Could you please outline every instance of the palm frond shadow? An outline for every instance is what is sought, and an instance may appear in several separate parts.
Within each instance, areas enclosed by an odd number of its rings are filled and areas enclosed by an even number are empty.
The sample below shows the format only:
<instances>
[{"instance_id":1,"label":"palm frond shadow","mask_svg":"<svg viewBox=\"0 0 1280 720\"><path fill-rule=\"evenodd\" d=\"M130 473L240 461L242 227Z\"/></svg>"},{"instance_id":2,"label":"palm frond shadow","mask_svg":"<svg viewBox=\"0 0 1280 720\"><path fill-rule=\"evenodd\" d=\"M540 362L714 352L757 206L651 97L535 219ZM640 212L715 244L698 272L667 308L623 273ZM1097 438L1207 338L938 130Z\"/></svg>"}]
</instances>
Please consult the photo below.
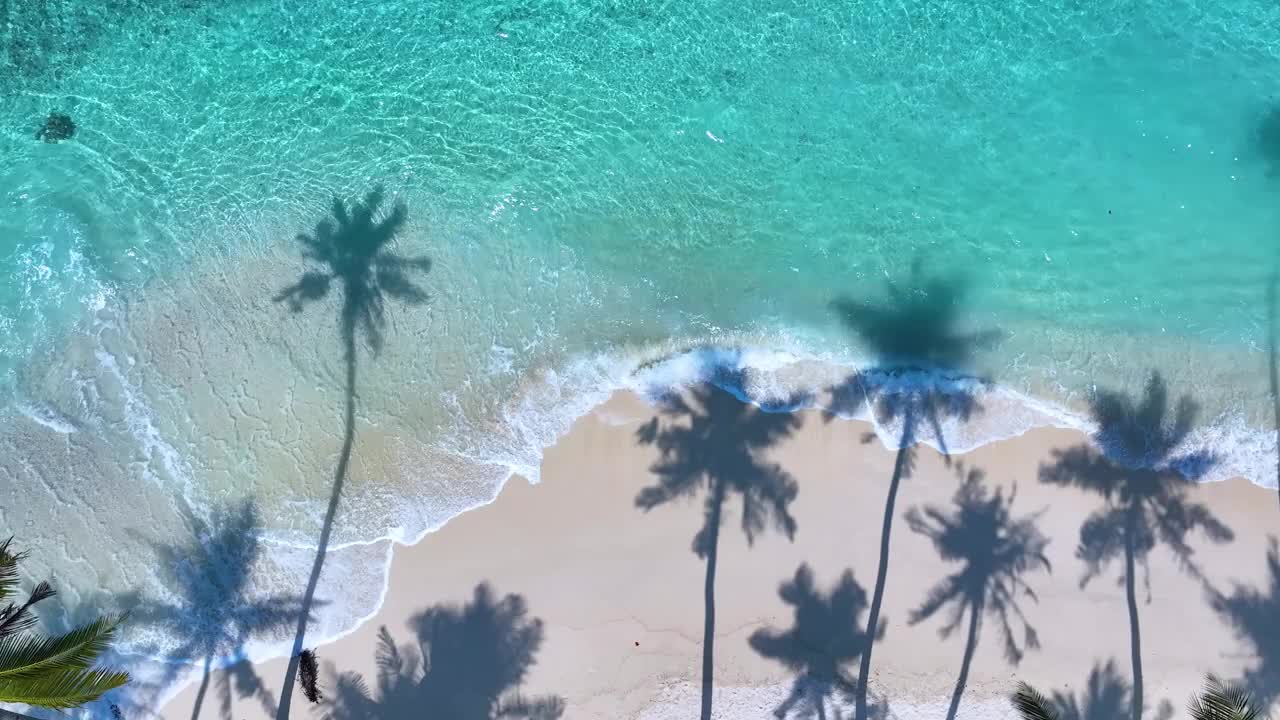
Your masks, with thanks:
<instances>
[{"instance_id":1,"label":"palm frond shadow","mask_svg":"<svg viewBox=\"0 0 1280 720\"><path fill-rule=\"evenodd\" d=\"M661 413L636 433L639 444L656 446L660 457L649 469L657 478L657 483L641 490L634 501L643 512L673 502L690 500L705 491L703 524L693 539L693 552L706 563L704 590L704 621L701 718L707 720L711 717L715 615L714 589L721 524L726 502L735 496L741 504L741 528L750 542L770 527L792 539L798 526L787 508L799 492L795 479L780 466L764 457L762 452L794 433L802 421L796 413L773 413L744 402L716 384L705 383L684 394L671 394L661 400ZM722 370L718 383L744 386L741 370Z\"/></svg>"},{"instance_id":2,"label":"palm frond shadow","mask_svg":"<svg viewBox=\"0 0 1280 720\"><path fill-rule=\"evenodd\" d=\"M437 605L413 617L409 623L415 641L399 646L385 626L380 629L376 660L377 672L373 690L361 675L348 672L338 674L331 700L326 701L325 717L334 720L399 720L417 717L437 717L455 720L556 720L565 712L563 699L553 696L525 697L518 690L534 661L544 636L540 620L529 617L526 604L518 594L498 597L486 583L476 587L470 601L464 606Z\"/></svg>"},{"instance_id":3,"label":"palm frond shadow","mask_svg":"<svg viewBox=\"0 0 1280 720\"><path fill-rule=\"evenodd\" d=\"M1264 707L1274 704L1280 697L1280 546L1273 537L1266 558L1268 582L1263 590L1238 583L1229 594L1211 592L1211 602L1215 610L1230 624L1241 643L1252 650L1252 662L1245 672L1242 683Z\"/></svg>"},{"instance_id":4,"label":"palm frond shadow","mask_svg":"<svg viewBox=\"0 0 1280 720\"><path fill-rule=\"evenodd\" d=\"M422 305L430 296L415 284L409 273L430 271L431 261L425 257L404 257L391 251L391 245L408 220L407 207L400 201L386 215L379 212L385 196L381 188L376 188L351 207L335 197L330 217L319 222L312 235L300 234L296 239L302 245L304 258L317 264L319 268L306 271L295 283L281 290L273 299L287 304L292 312L301 312L307 305L325 298L336 285L342 292L338 328L346 368L343 441L310 577L303 598L302 611L298 614L294 646L285 674L277 718L287 720L298 669L298 658L305 645L306 624L325 559L354 444L358 346L360 338L375 355L383 348L386 320L386 296L413 305Z\"/></svg>"},{"instance_id":5,"label":"palm frond shadow","mask_svg":"<svg viewBox=\"0 0 1280 720\"><path fill-rule=\"evenodd\" d=\"M991 382L972 373L980 352L995 346L1003 335L997 330L964 330L962 324L969 286L963 279L925 276L921 261L915 261L906 283L887 283L884 300L876 302L841 297L831 304L839 320L871 353L875 364L831 388L828 420L836 416L854 416L866 407L882 425L900 424L897 453L885 501L877 575L867 620L868 634L877 636L889 564L889 550L897 497L902 480L912 476L921 428L926 427L949 462L950 456L943 428L947 421L966 422L983 410L976 391ZM857 720L869 719L868 684L871 671L872 647L862 654L855 695ZM873 441L876 435L868 433L863 442Z\"/></svg>"},{"instance_id":6,"label":"palm frond shadow","mask_svg":"<svg viewBox=\"0 0 1280 720\"><path fill-rule=\"evenodd\" d=\"M1131 711L1133 687L1119 672L1114 660L1110 659L1105 663L1095 664L1089 675L1084 688L1078 695L1069 692L1055 691L1047 701L1047 709L1054 713L1057 720L1114 720L1126 716ZM1154 716L1155 720L1167 720L1174 712L1171 704L1164 702L1158 707Z\"/></svg>"},{"instance_id":7,"label":"palm frond shadow","mask_svg":"<svg viewBox=\"0 0 1280 720\"><path fill-rule=\"evenodd\" d=\"M199 718L216 666L221 661L243 659L249 641L284 631L296 618L303 606L300 596L283 594L250 598L252 573L262 551L259 538L261 528L255 503L247 500L235 506L215 509L209 522L189 517L194 537L185 545L152 544L160 574L174 600L140 597L127 598L126 604L133 607L129 623L161 631L170 636L184 639L181 645L167 653L167 668L153 688L158 694L168 688L185 672L191 659L201 659L202 677L192 710L192 720ZM218 674L216 690L222 717L230 718L233 695L256 698L268 714L276 710L276 699L249 662L237 662Z\"/></svg>"},{"instance_id":8,"label":"palm frond shadow","mask_svg":"<svg viewBox=\"0 0 1280 720\"><path fill-rule=\"evenodd\" d=\"M832 589L825 593L816 587L812 570L803 564L792 579L779 586L779 595L793 610L794 619L791 627L784 631L761 629L754 632L747 642L761 656L780 662L796 675L790 695L773 711L776 718L808 718L840 720L842 707L848 707L853 701L857 683L847 668L865 651L871 640L862 630L861 616L867 606L867 593L855 580L852 571L846 570ZM887 716L887 707L879 707L878 716ZM876 640L883 639L883 629Z\"/></svg>"},{"instance_id":9,"label":"palm frond shadow","mask_svg":"<svg viewBox=\"0 0 1280 720\"><path fill-rule=\"evenodd\" d=\"M359 202L349 207L343 200L334 198L331 209L332 218L326 218L317 224L313 234L298 234L297 241L302 245L304 258L317 264L319 268L304 272L297 282L281 290L272 300L286 303L292 312L300 312L309 304L327 296L336 283L343 294L339 323L339 335L345 346L362 336L375 353L383 346L386 321L386 296L415 305L425 303L430 296L414 283L409 273L430 271L431 259L421 256L407 257L391 252L390 247L408 220L407 206L398 201L385 216L379 212L385 197L382 188L375 188Z\"/></svg>"},{"instance_id":10,"label":"palm frond shadow","mask_svg":"<svg viewBox=\"0 0 1280 720\"><path fill-rule=\"evenodd\" d=\"M932 587L924 603L909 614L910 625L925 621L949 607L947 620L938 632L945 639L959 629L968 614L968 629L962 663L947 716L951 720L957 715L977 645L984 616L996 620L1007 660L1016 665L1027 649L1039 649L1038 636L1019 606L1022 598L1035 602L1038 598L1023 576L1041 570L1051 572L1051 564L1044 553L1049 541L1036 527L1043 511L1015 519L1012 512L1017 490L1006 497L1001 489L989 494L981 470L957 468L961 484L954 497L952 511L937 507L913 508L907 514L907 524L915 532L929 538L944 562L961 564L957 570ZM1014 630L1019 625L1021 637Z\"/></svg>"},{"instance_id":11,"label":"palm frond shadow","mask_svg":"<svg viewBox=\"0 0 1280 720\"><path fill-rule=\"evenodd\" d=\"M1139 566L1144 572L1144 582L1150 602L1149 554L1161 545L1168 549L1185 572L1199 580L1204 580L1189 539L1198 532L1211 541L1221 543L1233 540L1233 532L1213 515L1209 507L1187 497L1195 478L1204 473L1217 461L1213 455L1200 451L1178 455L1178 450L1193 429L1198 407L1189 397L1182 397L1171 410L1167 386L1158 372L1151 373L1140 400L1109 390L1098 391L1091 400L1091 413L1096 424L1095 445L1085 444L1054 452L1052 462L1039 468L1041 482L1078 488L1102 496L1106 504L1082 523L1077 555L1087 566L1080 583L1082 588L1098 576L1114 560L1124 562L1120 581L1125 587L1130 620L1132 679L1133 684L1131 716L1136 720L1142 715L1143 693L1140 630L1136 585Z\"/></svg>"}]
</instances>

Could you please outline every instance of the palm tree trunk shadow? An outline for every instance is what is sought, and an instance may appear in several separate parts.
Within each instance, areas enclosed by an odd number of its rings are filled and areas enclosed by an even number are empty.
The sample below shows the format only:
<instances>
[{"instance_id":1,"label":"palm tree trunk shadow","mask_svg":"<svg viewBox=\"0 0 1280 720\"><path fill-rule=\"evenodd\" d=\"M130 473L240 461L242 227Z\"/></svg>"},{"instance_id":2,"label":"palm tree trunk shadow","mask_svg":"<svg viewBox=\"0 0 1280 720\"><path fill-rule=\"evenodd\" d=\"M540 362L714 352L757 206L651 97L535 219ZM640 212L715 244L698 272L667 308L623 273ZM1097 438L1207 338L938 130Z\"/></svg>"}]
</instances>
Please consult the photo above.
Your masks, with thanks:
<instances>
[{"instance_id":1,"label":"palm tree trunk shadow","mask_svg":"<svg viewBox=\"0 0 1280 720\"><path fill-rule=\"evenodd\" d=\"M1130 625L1132 676L1131 710L1132 720L1141 720L1143 709L1143 678L1139 616L1136 596L1135 579L1135 553L1133 543L1133 522L1125 538L1125 586Z\"/></svg>"},{"instance_id":2,"label":"palm tree trunk shadow","mask_svg":"<svg viewBox=\"0 0 1280 720\"><path fill-rule=\"evenodd\" d=\"M970 621L962 663L946 718L948 720L955 720L966 685L976 649L982 613L984 609L981 603L970 606Z\"/></svg>"},{"instance_id":3,"label":"palm tree trunk shadow","mask_svg":"<svg viewBox=\"0 0 1280 720\"><path fill-rule=\"evenodd\" d=\"M339 502L347 474L355 436L355 392L357 371L356 346L354 335L354 326L344 330L346 377L343 443L336 468L329 502L319 538L315 558L303 599L277 713L277 720L288 720L293 688L296 680L301 652L304 648L306 628L326 555Z\"/></svg>"},{"instance_id":4,"label":"palm tree trunk shadow","mask_svg":"<svg viewBox=\"0 0 1280 720\"><path fill-rule=\"evenodd\" d=\"M910 444L913 418L909 412L904 421L902 434L889 489L886 498L883 520L877 576L867 620L866 633L869 638L878 638L878 625L887 579L889 560L889 547L895 510L896 499L905 470L909 467L913 450ZM865 720L869 717L867 696L873 646L874 642L868 644L860 659L860 666L855 695L855 720Z\"/></svg>"},{"instance_id":5,"label":"palm tree trunk shadow","mask_svg":"<svg viewBox=\"0 0 1280 720\"><path fill-rule=\"evenodd\" d=\"M192 720L198 720L199 716L210 681L212 658L211 656L205 656L202 679L193 705L192 714Z\"/></svg>"},{"instance_id":6,"label":"palm tree trunk shadow","mask_svg":"<svg viewBox=\"0 0 1280 720\"><path fill-rule=\"evenodd\" d=\"M711 720L714 680L715 593L715 582L718 554L718 537L725 490L723 482L717 481L710 503L710 510L706 542L706 571L704 589L704 628L701 691L701 720Z\"/></svg>"}]
</instances>

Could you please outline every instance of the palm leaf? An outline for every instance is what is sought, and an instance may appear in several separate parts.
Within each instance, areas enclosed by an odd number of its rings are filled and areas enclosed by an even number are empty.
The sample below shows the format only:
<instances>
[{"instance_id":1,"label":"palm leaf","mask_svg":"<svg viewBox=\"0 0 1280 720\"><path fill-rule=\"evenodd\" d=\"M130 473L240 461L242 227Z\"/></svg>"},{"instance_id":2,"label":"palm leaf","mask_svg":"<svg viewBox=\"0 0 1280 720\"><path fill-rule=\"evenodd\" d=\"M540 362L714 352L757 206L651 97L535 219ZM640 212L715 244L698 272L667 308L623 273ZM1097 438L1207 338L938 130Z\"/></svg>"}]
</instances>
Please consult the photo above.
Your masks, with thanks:
<instances>
[{"instance_id":1,"label":"palm leaf","mask_svg":"<svg viewBox=\"0 0 1280 720\"><path fill-rule=\"evenodd\" d=\"M66 709L76 707L95 700L105 693L128 682L129 677L127 673L97 669L93 670L61 670L46 672L38 676L0 677L0 702L22 703L52 709Z\"/></svg>"},{"instance_id":2,"label":"palm leaf","mask_svg":"<svg viewBox=\"0 0 1280 720\"><path fill-rule=\"evenodd\" d=\"M40 582L30 593L25 603L18 605L11 603L0 610L0 639L29 629L35 625L37 619L31 610L37 603L54 596L55 592L47 582Z\"/></svg>"},{"instance_id":3,"label":"palm leaf","mask_svg":"<svg viewBox=\"0 0 1280 720\"><path fill-rule=\"evenodd\" d=\"M40 582L30 593L25 603L18 605L12 602L0 609L0 638L29 629L35 624L36 620L30 609L38 603L55 595L54 591L48 583ZM0 542L0 601L10 598L17 592L19 584L18 564L26 557L26 553L15 553L8 551L13 537Z\"/></svg>"},{"instance_id":4,"label":"palm leaf","mask_svg":"<svg viewBox=\"0 0 1280 720\"><path fill-rule=\"evenodd\" d=\"M86 670L106 649L121 619L106 617L85 625L63 635L47 638L12 635L0 640L0 681L44 675L50 673Z\"/></svg>"},{"instance_id":5,"label":"palm leaf","mask_svg":"<svg viewBox=\"0 0 1280 720\"><path fill-rule=\"evenodd\" d=\"M1263 716L1261 708L1244 688L1227 684L1210 674L1206 678L1204 690L1198 695L1193 697L1188 706L1189 715L1194 720L1261 720Z\"/></svg>"},{"instance_id":6,"label":"palm leaf","mask_svg":"<svg viewBox=\"0 0 1280 720\"><path fill-rule=\"evenodd\" d=\"M1023 720L1058 720L1059 716L1057 711L1053 708L1050 700L1027 683L1020 683L1015 693L1012 697L1012 703L1021 716Z\"/></svg>"},{"instance_id":7,"label":"palm leaf","mask_svg":"<svg viewBox=\"0 0 1280 720\"><path fill-rule=\"evenodd\" d=\"M8 599L16 590L18 582L18 565L25 555L21 553L9 553L9 547L12 541L11 537L0 544L0 600Z\"/></svg>"}]
</instances>

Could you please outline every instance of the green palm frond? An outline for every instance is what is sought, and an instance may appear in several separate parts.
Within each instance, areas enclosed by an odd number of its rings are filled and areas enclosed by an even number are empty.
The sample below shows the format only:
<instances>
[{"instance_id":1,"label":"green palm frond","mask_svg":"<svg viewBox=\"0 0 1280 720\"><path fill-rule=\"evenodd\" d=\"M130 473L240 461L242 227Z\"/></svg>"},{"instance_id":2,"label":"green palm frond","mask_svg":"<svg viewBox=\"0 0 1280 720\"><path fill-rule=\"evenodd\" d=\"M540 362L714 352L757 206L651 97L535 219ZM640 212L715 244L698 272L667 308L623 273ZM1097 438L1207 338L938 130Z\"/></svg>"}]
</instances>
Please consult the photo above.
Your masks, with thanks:
<instances>
[{"instance_id":1,"label":"green palm frond","mask_svg":"<svg viewBox=\"0 0 1280 720\"><path fill-rule=\"evenodd\" d=\"M37 621L32 609L36 604L46 599L53 597L56 593L47 582L41 582L32 589L25 603L18 605L10 603L0 610L0 638L1 638L31 629Z\"/></svg>"},{"instance_id":2,"label":"green palm frond","mask_svg":"<svg viewBox=\"0 0 1280 720\"><path fill-rule=\"evenodd\" d=\"M1058 720L1059 716L1049 699L1027 683L1020 683L1011 701L1023 720Z\"/></svg>"},{"instance_id":3,"label":"green palm frond","mask_svg":"<svg viewBox=\"0 0 1280 720\"><path fill-rule=\"evenodd\" d=\"M54 709L65 709L77 707L97 699L103 694L128 682L129 678L127 673L98 670L65 670L49 671L36 675L9 677L0 677L0 702L22 703L35 706Z\"/></svg>"},{"instance_id":4,"label":"green palm frond","mask_svg":"<svg viewBox=\"0 0 1280 720\"><path fill-rule=\"evenodd\" d=\"M0 638L30 629L37 621L31 611L33 606L55 594L49 583L41 582L30 593L25 603L19 604L11 602L0 608ZM0 542L0 602L10 599L18 591L19 585L18 565L26 557L26 553L13 553L9 549L13 537Z\"/></svg>"},{"instance_id":5,"label":"green palm frond","mask_svg":"<svg viewBox=\"0 0 1280 720\"><path fill-rule=\"evenodd\" d=\"M106 649L121 619L106 617L75 629L63 635L45 638L27 635L12 635L0 640L0 681L44 675L50 673L87 670Z\"/></svg>"},{"instance_id":6,"label":"green palm frond","mask_svg":"<svg viewBox=\"0 0 1280 720\"><path fill-rule=\"evenodd\" d=\"M23 603L9 602L0 608L0 703L17 703L59 710L79 707L130 681L127 673L92 667L99 656L105 652L122 618L106 617L84 625L62 635L48 637L28 632L36 622L32 607L56 593L47 582L41 582L32 589ZM0 543L0 601L10 600L19 590L18 566L27 554L10 552L11 538Z\"/></svg>"},{"instance_id":7,"label":"green palm frond","mask_svg":"<svg viewBox=\"0 0 1280 720\"><path fill-rule=\"evenodd\" d=\"M11 537L0 544L0 600L5 600L16 591L18 582L18 565L24 554L10 552L9 547L12 541Z\"/></svg>"},{"instance_id":8,"label":"green palm frond","mask_svg":"<svg viewBox=\"0 0 1280 720\"><path fill-rule=\"evenodd\" d=\"M1194 720L1260 720L1264 717L1262 709L1254 700L1250 693L1241 687L1224 683L1213 675L1208 675L1206 679L1204 688L1200 694L1193 697L1188 706L1189 715Z\"/></svg>"}]
</instances>

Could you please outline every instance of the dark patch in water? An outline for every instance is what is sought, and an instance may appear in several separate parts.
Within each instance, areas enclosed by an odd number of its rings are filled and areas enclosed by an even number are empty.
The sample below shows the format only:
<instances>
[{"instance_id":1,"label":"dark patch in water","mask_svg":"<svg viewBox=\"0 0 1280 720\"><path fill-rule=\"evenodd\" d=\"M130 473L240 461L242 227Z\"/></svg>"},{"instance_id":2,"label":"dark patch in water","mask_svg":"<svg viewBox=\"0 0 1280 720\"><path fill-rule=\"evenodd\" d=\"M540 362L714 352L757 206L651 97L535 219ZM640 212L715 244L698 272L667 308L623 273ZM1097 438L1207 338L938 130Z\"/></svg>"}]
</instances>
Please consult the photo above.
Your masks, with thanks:
<instances>
[{"instance_id":1,"label":"dark patch in water","mask_svg":"<svg viewBox=\"0 0 1280 720\"><path fill-rule=\"evenodd\" d=\"M75 134L77 127L70 116L62 113L52 112L46 119L43 125L36 133L36 138L41 139L48 143L55 143L69 139Z\"/></svg>"},{"instance_id":2,"label":"dark patch in water","mask_svg":"<svg viewBox=\"0 0 1280 720\"><path fill-rule=\"evenodd\" d=\"M1268 176L1272 178L1280 177L1280 100L1273 103L1261 120L1256 131L1256 139L1257 147L1267 165Z\"/></svg>"},{"instance_id":3,"label":"dark patch in water","mask_svg":"<svg viewBox=\"0 0 1280 720\"><path fill-rule=\"evenodd\" d=\"M56 83L85 63L90 54L105 41L127 31L136 38L143 38L164 28L170 16L180 13L189 14L204 10L208 16L233 9L240 1L213 3L208 0L106 0L95 3L69 3L46 0L0 0L0 69L0 97L35 87L43 88L49 82Z\"/></svg>"}]
</instances>

